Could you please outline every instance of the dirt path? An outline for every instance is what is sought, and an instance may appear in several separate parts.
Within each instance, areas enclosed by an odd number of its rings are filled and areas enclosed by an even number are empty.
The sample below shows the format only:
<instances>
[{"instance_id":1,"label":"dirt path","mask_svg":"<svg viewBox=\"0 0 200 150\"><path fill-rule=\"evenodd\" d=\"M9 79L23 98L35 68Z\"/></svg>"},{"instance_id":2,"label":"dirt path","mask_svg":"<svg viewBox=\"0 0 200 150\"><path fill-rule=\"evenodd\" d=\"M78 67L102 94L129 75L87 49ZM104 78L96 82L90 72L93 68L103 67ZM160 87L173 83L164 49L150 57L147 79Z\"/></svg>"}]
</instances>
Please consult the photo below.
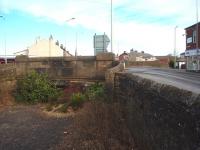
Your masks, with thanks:
<instances>
[{"instance_id":1,"label":"dirt path","mask_svg":"<svg viewBox=\"0 0 200 150\"><path fill-rule=\"evenodd\" d=\"M2 109L4 110L0 110L0 150L43 150L54 149L52 148L59 144L66 135L64 133L67 129L67 127L71 124L72 120L68 118L58 118L46 115L46 114L41 111L40 106L11 106L13 107L9 107Z\"/></svg>"}]
</instances>

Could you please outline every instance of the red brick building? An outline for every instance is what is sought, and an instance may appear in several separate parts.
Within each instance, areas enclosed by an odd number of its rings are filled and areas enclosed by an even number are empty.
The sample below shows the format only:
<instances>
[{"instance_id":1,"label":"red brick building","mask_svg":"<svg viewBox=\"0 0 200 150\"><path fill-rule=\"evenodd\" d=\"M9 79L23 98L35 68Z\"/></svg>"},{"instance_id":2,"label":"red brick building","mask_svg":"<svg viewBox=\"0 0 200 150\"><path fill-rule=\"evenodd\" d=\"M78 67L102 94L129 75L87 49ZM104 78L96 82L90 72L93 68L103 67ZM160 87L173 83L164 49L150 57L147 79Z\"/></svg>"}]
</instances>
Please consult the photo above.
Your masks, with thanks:
<instances>
[{"instance_id":1,"label":"red brick building","mask_svg":"<svg viewBox=\"0 0 200 150\"><path fill-rule=\"evenodd\" d=\"M120 55L119 56L119 61L122 62L123 62L128 60L128 53L127 55L126 51L123 51L125 52Z\"/></svg>"},{"instance_id":2,"label":"red brick building","mask_svg":"<svg viewBox=\"0 0 200 150\"><path fill-rule=\"evenodd\" d=\"M187 63L186 64L186 69L189 70L200 71L200 22L197 24L195 24L186 28L185 27L186 39L186 48L185 55Z\"/></svg>"}]
</instances>

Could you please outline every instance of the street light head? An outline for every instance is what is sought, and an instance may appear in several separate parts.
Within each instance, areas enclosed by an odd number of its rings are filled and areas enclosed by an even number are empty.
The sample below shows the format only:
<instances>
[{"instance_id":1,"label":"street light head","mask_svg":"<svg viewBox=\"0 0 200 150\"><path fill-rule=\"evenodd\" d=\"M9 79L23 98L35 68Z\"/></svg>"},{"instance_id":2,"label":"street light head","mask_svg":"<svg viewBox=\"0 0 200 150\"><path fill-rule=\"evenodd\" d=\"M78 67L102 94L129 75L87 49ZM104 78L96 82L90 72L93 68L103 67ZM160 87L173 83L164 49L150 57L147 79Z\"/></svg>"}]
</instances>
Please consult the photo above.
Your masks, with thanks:
<instances>
[{"instance_id":1,"label":"street light head","mask_svg":"<svg viewBox=\"0 0 200 150\"><path fill-rule=\"evenodd\" d=\"M71 18L65 21L68 22L72 20L75 20L77 18L72 17L74 18Z\"/></svg>"}]
</instances>

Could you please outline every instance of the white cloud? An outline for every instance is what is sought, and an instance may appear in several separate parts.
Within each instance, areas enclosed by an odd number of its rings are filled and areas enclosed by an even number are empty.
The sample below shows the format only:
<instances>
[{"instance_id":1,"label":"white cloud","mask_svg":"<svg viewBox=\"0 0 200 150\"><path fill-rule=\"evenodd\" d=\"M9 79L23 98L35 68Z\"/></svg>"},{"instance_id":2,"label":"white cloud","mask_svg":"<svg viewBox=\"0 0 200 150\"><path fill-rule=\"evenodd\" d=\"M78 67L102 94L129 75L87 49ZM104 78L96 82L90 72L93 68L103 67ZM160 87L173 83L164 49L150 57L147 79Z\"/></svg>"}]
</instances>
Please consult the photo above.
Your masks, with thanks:
<instances>
[{"instance_id":1,"label":"white cloud","mask_svg":"<svg viewBox=\"0 0 200 150\"><path fill-rule=\"evenodd\" d=\"M129 12L136 12L145 14L149 16L156 17L162 17L163 19L171 17L175 22L170 24L161 22L148 23L147 21L143 20L138 23L138 20L126 20L126 17L122 23L122 21L114 20L113 27L114 27L114 31L113 35L115 52L126 50L133 48L140 50L143 50L156 55L159 55L171 53L173 49L174 33L174 28L177 24L180 27L177 31L177 47L181 53L185 48L185 41L182 35L184 32L183 28L188 25L195 23L195 0L126 0L113 0L113 5L115 9L114 15L120 15L116 17L122 17L127 14L120 14L116 8L122 7ZM65 20L73 17L77 18L75 22L67 22L72 26L78 24L84 28L89 29L98 33L106 32L110 36L110 0L40 0L20 0L20 2L17 0L1 0L0 5L4 12L8 12L14 10L19 10L28 13L37 17L44 17L58 24L66 23ZM85 49L88 48L92 49L92 45L83 44L87 42L80 42L84 45ZM86 43L93 43L91 41ZM91 40L92 38L86 40Z\"/></svg>"}]
</instances>

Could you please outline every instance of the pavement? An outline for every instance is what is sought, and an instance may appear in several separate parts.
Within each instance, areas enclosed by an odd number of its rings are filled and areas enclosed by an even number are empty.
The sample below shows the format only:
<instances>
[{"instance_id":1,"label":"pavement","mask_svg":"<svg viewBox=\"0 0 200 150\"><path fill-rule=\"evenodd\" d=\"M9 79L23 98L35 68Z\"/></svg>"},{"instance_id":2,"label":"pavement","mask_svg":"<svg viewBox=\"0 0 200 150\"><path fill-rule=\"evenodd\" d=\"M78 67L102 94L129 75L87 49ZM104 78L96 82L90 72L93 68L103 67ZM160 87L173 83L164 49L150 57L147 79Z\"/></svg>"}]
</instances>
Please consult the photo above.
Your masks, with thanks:
<instances>
[{"instance_id":1,"label":"pavement","mask_svg":"<svg viewBox=\"0 0 200 150\"><path fill-rule=\"evenodd\" d=\"M138 76L152 80L162 84L165 84L174 86L178 88L190 91L196 94L200 94L200 73L194 72L188 72L185 70L174 69L162 68L144 67L130 67L125 69L126 72L131 73L134 75L138 75Z\"/></svg>"}]
</instances>

